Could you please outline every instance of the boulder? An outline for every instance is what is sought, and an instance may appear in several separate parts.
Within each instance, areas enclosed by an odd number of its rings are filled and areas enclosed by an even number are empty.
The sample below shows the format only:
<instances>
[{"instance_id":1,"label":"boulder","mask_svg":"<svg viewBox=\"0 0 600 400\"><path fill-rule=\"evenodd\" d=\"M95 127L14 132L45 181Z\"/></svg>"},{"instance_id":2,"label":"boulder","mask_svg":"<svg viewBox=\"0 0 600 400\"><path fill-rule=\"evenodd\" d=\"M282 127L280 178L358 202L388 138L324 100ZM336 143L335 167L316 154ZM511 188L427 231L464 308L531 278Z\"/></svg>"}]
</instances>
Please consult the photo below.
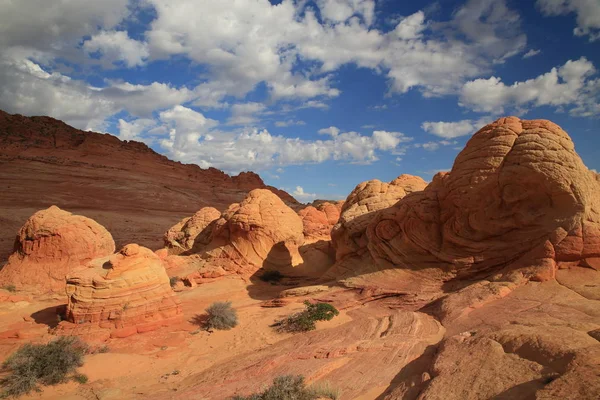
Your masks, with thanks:
<instances>
[{"instance_id":1,"label":"boulder","mask_svg":"<svg viewBox=\"0 0 600 400\"><path fill-rule=\"evenodd\" d=\"M378 180L367 181L359 184L350 194L343 205L340 216L331 233L333 246L336 250L336 258L339 259L366 247L366 229L376 212L391 206L407 195L425 188L427 184L422 178L410 175L402 175L389 183L385 183Z\"/></svg>"},{"instance_id":2,"label":"boulder","mask_svg":"<svg viewBox=\"0 0 600 400\"><path fill-rule=\"evenodd\" d=\"M65 277L71 271L80 267L93 259L110 255L115 251L115 244L111 235L105 228L91 219L78 215L74 215L55 206L39 211L29 218L18 233L15 243L15 248L7 263L0 272L0 284L13 284L19 287L35 287L42 290L64 291Z\"/></svg>"},{"instance_id":3,"label":"boulder","mask_svg":"<svg viewBox=\"0 0 600 400\"><path fill-rule=\"evenodd\" d=\"M314 206L308 206L298 212L298 214L302 219L303 227L303 231L306 241L325 240L331 240L331 231L334 225L338 222L343 202L329 203L331 202L324 202Z\"/></svg>"},{"instance_id":4,"label":"boulder","mask_svg":"<svg viewBox=\"0 0 600 400\"><path fill-rule=\"evenodd\" d=\"M261 189L255 189L239 204L232 204L215 223L212 242L208 244L206 253L202 258L211 260L210 263L221 266L225 271L244 274L253 273L262 267L269 269L277 269L294 266L302 263L298 249L304 242L302 219L278 197L269 190Z\"/></svg>"},{"instance_id":5,"label":"boulder","mask_svg":"<svg viewBox=\"0 0 600 400\"><path fill-rule=\"evenodd\" d=\"M113 337L121 337L152 330L179 320L182 312L179 300L171 288L170 281L160 258L153 251L135 244L129 244L119 252L107 258L94 260L87 269L72 273L67 278L66 290L68 297L66 316L67 322L62 324L62 330L77 332L90 330L90 325L110 331Z\"/></svg>"},{"instance_id":6,"label":"boulder","mask_svg":"<svg viewBox=\"0 0 600 400\"><path fill-rule=\"evenodd\" d=\"M197 212L191 217L185 218L168 230L164 236L164 243L170 254L178 254L185 251L188 251L195 247L200 247L209 243L211 238L212 227L211 223L221 217L221 213L216 208L210 207L204 207Z\"/></svg>"}]
</instances>

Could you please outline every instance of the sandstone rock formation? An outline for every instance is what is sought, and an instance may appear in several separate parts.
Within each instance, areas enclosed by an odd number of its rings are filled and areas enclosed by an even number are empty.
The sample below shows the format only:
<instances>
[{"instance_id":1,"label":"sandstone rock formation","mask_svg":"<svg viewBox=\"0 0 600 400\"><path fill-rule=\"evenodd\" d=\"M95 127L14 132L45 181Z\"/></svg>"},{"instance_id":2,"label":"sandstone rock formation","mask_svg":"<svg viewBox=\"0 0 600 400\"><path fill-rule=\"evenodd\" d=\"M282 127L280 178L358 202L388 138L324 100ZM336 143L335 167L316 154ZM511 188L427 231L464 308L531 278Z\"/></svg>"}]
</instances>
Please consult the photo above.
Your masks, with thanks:
<instances>
[{"instance_id":1,"label":"sandstone rock formation","mask_svg":"<svg viewBox=\"0 0 600 400\"><path fill-rule=\"evenodd\" d=\"M36 287L42 290L64 290L65 276L71 271L98 257L104 257L114 252L115 245L111 235L106 229L91 219L78 215L74 215L55 206L51 207L45 210L38 211L30 217L20 230L16 239L14 252L0 272L0 284L13 284L17 286Z\"/></svg>"},{"instance_id":2,"label":"sandstone rock formation","mask_svg":"<svg viewBox=\"0 0 600 400\"><path fill-rule=\"evenodd\" d=\"M548 121L539 120L527 121L511 117L501 119L485 127L475 134L458 156L450 173L437 175L425 190L407 198L379 214L369 225L367 234L369 239L368 249L379 265L385 268L403 268L418 271L437 269L440 273L426 272L430 276L443 274L444 279L480 277L520 269L528 279L545 280L553 277L557 268L580 265L600 270L600 186L581 161L569 136L558 126Z\"/></svg>"},{"instance_id":3,"label":"sandstone rock formation","mask_svg":"<svg viewBox=\"0 0 600 400\"><path fill-rule=\"evenodd\" d=\"M87 269L78 271L68 276L66 290L68 297L66 318L71 324L65 323L63 329L75 332L88 330L90 325L109 330L113 336L122 337L155 329L172 322L181 316L180 301L171 289L168 275L160 258L150 250L133 243L126 246L119 252L107 258L94 260Z\"/></svg>"},{"instance_id":4,"label":"sandstone rock formation","mask_svg":"<svg viewBox=\"0 0 600 400\"><path fill-rule=\"evenodd\" d=\"M390 207L408 194L417 191L423 190L427 184L421 177L408 175L402 175L389 183L385 183L378 180L373 180L361 183L351 192L343 205L339 219L331 233L333 245L336 250L336 258L340 259L366 246L366 239L365 231L375 212Z\"/></svg>"},{"instance_id":5,"label":"sandstone rock formation","mask_svg":"<svg viewBox=\"0 0 600 400\"><path fill-rule=\"evenodd\" d=\"M290 205L300 204L286 192L266 185L256 173L245 172L233 177L215 168L202 169L196 165L172 161L157 153L141 142L120 140L112 135L78 130L50 117L27 117L0 112L0 180L5 184L0 192L0 266L11 253L15 233L27 218L37 210L54 205L70 210L86 210L85 214L110 230L119 248L128 243L138 243L153 249L162 247L162 234L171 226L205 206L210 206L222 210L232 203L241 201L251 189L261 188L272 190Z\"/></svg>"},{"instance_id":6,"label":"sandstone rock formation","mask_svg":"<svg viewBox=\"0 0 600 400\"><path fill-rule=\"evenodd\" d=\"M302 219L304 236L307 241L322 240L331 240L331 231L334 225L338 222L343 204L343 202L332 203L328 202L324 202L315 206L308 206L297 212Z\"/></svg>"},{"instance_id":7,"label":"sandstone rock formation","mask_svg":"<svg viewBox=\"0 0 600 400\"><path fill-rule=\"evenodd\" d=\"M170 254L178 254L184 251L191 250L195 244L198 246L209 244L211 237L212 229L207 229L212 222L220 218L221 214L218 210L212 207L205 207L196 212L193 216L184 219L169 229L164 236L165 247L168 249Z\"/></svg>"},{"instance_id":8,"label":"sandstone rock formation","mask_svg":"<svg viewBox=\"0 0 600 400\"><path fill-rule=\"evenodd\" d=\"M302 262L298 249L304 243L302 219L277 196L268 190L260 189L254 189L239 205L235 204L228 209L216 223L212 242L208 245L213 249L208 252L208 256L213 259L225 260L222 267L226 270L232 269L242 273L252 273L263 266L270 269L277 269L296 265Z\"/></svg>"}]
</instances>

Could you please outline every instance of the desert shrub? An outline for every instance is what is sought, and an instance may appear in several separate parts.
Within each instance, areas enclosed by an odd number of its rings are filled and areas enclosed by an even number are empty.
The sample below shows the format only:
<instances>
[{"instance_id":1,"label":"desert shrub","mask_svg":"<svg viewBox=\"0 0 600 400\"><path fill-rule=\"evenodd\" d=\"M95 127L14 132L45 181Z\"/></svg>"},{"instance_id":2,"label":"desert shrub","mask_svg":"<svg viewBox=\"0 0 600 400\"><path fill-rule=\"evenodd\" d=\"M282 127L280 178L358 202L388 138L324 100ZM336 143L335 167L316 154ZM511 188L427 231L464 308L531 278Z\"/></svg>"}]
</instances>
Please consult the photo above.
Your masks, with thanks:
<instances>
[{"instance_id":1,"label":"desert shrub","mask_svg":"<svg viewBox=\"0 0 600 400\"><path fill-rule=\"evenodd\" d=\"M339 389L333 386L328 382L322 382L320 383L316 383L310 386L310 390L319 398L323 398L333 400L337 400L340 398L341 394Z\"/></svg>"},{"instance_id":2,"label":"desert shrub","mask_svg":"<svg viewBox=\"0 0 600 400\"><path fill-rule=\"evenodd\" d=\"M228 330L234 327L238 324L237 311L231 307L231 302L215 302L206 309L207 317L204 323L207 330L215 329L220 330Z\"/></svg>"},{"instance_id":3,"label":"desert shrub","mask_svg":"<svg viewBox=\"0 0 600 400\"><path fill-rule=\"evenodd\" d=\"M174 277L170 277L170 285L172 288L176 286L177 282L180 280L179 276L172 276Z\"/></svg>"},{"instance_id":4,"label":"desert shrub","mask_svg":"<svg viewBox=\"0 0 600 400\"><path fill-rule=\"evenodd\" d=\"M17 291L16 286L12 284L8 284L3 286L2 285L2 290L3 289L9 292L14 293Z\"/></svg>"},{"instance_id":5,"label":"desert shrub","mask_svg":"<svg viewBox=\"0 0 600 400\"><path fill-rule=\"evenodd\" d=\"M78 373L73 376L73 380L81 384L84 384L88 382L88 378L87 375Z\"/></svg>"},{"instance_id":6,"label":"desert shrub","mask_svg":"<svg viewBox=\"0 0 600 400\"><path fill-rule=\"evenodd\" d=\"M265 282L279 282L284 276L282 273L276 270L266 270L260 277L261 280Z\"/></svg>"},{"instance_id":7,"label":"desert shrub","mask_svg":"<svg viewBox=\"0 0 600 400\"><path fill-rule=\"evenodd\" d=\"M4 387L3 397L14 397L31 392L33 390L39 391L39 385L53 385L64 382L83 364L83 357L88 347L76 337L67 337L63 336L47 344L26 344L13 353L2 365L3 372L8 374L0 380L0 384Z\"/></svg>"},{"instance_id":8,"label":"desert shrub","mask_svg":"<svg viewBox=\"0 0 600 400\"><path fill-rule=\"evenodd\" d=\"M304 311L293 314L277 322L273 325L279 332L304 332L316 329L315 321L327 321L338 315L339 311L333 306L327 303L319 303L313 304L308 301L304 302L306 308Z\"/></svg>"},{"instance_id":9,"label":"desert shrub","mask_svg":"<svg viewBox=\"0 0 600 400\"><path fill-rule=\"evenodd\" d=\"M263 392L259 394L254 394L246 397L242 396L237 396L232 399L235 400L313 400L317 399L317 395L312 391L306 387L303 376L286 375L277 377L273 380L273 384Z\"/></svg>"}]
</instances>

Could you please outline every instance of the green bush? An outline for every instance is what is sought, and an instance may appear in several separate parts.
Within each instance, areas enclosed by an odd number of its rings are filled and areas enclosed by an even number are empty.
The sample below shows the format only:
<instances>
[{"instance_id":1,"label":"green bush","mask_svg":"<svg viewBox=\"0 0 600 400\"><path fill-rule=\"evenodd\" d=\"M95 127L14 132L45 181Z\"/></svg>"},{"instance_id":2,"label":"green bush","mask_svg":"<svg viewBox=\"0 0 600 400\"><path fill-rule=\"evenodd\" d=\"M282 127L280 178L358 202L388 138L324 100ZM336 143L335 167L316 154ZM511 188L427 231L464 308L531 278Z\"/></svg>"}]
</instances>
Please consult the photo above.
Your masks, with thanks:
<instances>
[{"instance_id":1,"label":"green bush","mask_svg":"<svg viewBox=\"0 0 600 400\"><path fill-rule=\"evenodd\" d=\"M231 302L216 302L212 304L205 310L208 316L205 322L205 326L207 330L215 329L220 330L228 330L234 327L238 324L237 311L231 307Z\"/></svg>"},{"instance_id":2,"label":"green bush","mask_svg":"<svg viewBox=\"0 0 600 400\"><path fill-rule=\"evenodd\" d=\"M284 276L282 273L276 270L266 270L260 277L261 280L265 282L279 282Z\"/></svg>"},{"instance_id":3,"label":"green bush","mask_svg":"<svg viewBox=\"0 0 600 400\"><path fill-rule=\"evenodd\" d=\"M327 303L319 303L313 304L306 300L304 303L306 307L305 311L293 314L282 320L276 322L273 326L280 332L304 332L316 329L315 321L327 321L338 315L339 311L333 306Z\"/></svg>"},{"instance_id":4,"label":"green bush","mask_svg":"<svg viewBox=\"0 0 600 400\"><path fill-rule=\"evenodd\" d=\"M231 400L315 400L321 398L326 398L332 400L337 400L339 397L339 391L328 385L322 385L306 387L303 376L286 375L277 377L273 380L273 384L263 392L257 394L253 394L249 396L235 396Z\"/></svg>"},{"instance_id":5,"label":"green bush","mask_svg":"<svg viewBox=\"0 0 600 400\"><path fill-rule=\"evenodd\" d=\"M317 399L316 394L306 388L303 376L298 376L288 375L286 376L280 376L275 378L272 385L262 393L258 394L254 394L246 397L239 396L232 398L235 400L313 400Z\"/></svg>"},{"instance_id":6,"label":"green bush","mask_svg":"<svg viewBox=\"0 0 600 400\"><path fill-rule=\"evenodd\" d=\"M84 384L88 382L88 378L87 375L78 373L73 376L73 379L77 382L81 384Z\"/></svg>"},{"instance_id":7,"label":"green bush","mask_svg":"<svg viewBox=\"0 0 600 400\"><path fill-rule=\"evenodd\" d=\"M47 344L26 344L13 353L2 365L3 372L7 373L7 376L0 380L0 384L4 387L3 397L16 397L34 390L39 391L39 385L53 385L67 381L77 368L83 365L83 357L87 350L87 346L76 337L67 337L63 336Z\"/></svg>"}]
</instances>

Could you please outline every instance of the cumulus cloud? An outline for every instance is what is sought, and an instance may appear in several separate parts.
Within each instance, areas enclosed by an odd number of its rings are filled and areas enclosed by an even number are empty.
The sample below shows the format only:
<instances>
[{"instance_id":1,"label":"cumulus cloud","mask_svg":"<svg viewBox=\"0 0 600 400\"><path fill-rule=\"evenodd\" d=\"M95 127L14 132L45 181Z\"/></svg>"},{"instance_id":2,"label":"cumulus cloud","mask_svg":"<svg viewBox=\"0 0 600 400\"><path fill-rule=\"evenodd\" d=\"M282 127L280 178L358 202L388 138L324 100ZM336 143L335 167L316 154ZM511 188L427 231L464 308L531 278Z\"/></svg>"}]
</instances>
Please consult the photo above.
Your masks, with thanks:
<instances>
[{"instance_id":1,"label":"cumulus cloud","mask_svg":"<svg viewBox=\"0 0 600 400\"><path fill-rule=\"evenodd\" d=\"M191 97L191 91L185 88L175 88L167 84L155 82L148 85L135 85L125 82L109 82L107 86L101 88L92 86L83 81L70 78L69 76L56 72L49 73L38 64L27 59L13 59L0 57L0 108L11 113L20 113L26 115L49 115L62 120L80 129L105 130L107 118L123 110L140 117L148 117L154 110L167 108L188 101Z\"/></svg>"},{"instance_id":2,"label":"cumulus cloud","mask_svg":"<svg viewBox=\"0 0 600 400\"><path fill-rule=\"evenodd\" d=\"M575 13L577 26L573 31L575 36L589 36L589 41L595 41L600 39L600 3L596 0L537 0L536 4L539 10L546 16L553 16L566 15L571 13Z\"/></svg>"},{"instance_id":3,"label":"cumulus cloud","mask_svg":"<svg viewBox=\"0 0 600 400\"><path fill-rule=\"evenodd\" d=\"M257 116L264 112L266 108L264 104L256 102L249 102L247 103L242 103L234 104L231 108L231 115L228 121L228 125L250 125L256 123L258 120Z\"/></svg>"},{"instance_id":4,"label":"cumulus cloud","mask_svg":"<svg viewBox=\"0 0 600 400\"><path fill-rule=\"evenodd\" d=\"M330 160L354 163L367 164L378 160L378 154L384 152L395 154L403 152L402 143L410 142L410 138L399 132L375 131L371 136L361 135L355 132L343 132L324 140L308 140L275 135L264 129L246 128L235 131L224 131L219 129L218 122L207 118L200 112L181 106L160 113L155 129L162 128L170 133L157 141L167 155L177 160L190 163L195 163L203 167L211 166L233 172L251 169L260 170L276 167L309 163L320 163ZM145 136L137 131L136 136Z\"/></svg>"},{"instance_id":5,"label":"cumulus cloud","mask_svg":"<svg viewBox=\"0 0 600 400\"><path fill-rule=\"evenodd\" d=\"M292 195L298 199L305 201L308 200L313 200L318 196L314 193L306 193L303 188L304 187L298 186L297 185L295 189L292 193Z\"/></svg>"},{"instance_id":6,"label":"cumulus cloud","mask_svg":"<svg viewBox=\"0 0 600 400\"><path fill-rule=\"evenodd\" d=\"M562 67L554 68L549 72L532 79L507 85L498 77L493 76L487 79L477 79L466 83L461 90L460 99L460 105L475 111L496 114L503 114L506 107L516 108L530 105L537 106L570 107L569 111L572 115L587 116L597 115L600 108L600 80L591 78L596 72L594 65L584 57L577 60L569 60Z\"/></svg>"},{"instance_id":7,"label":"cumulus cloud","mask_svg":"<svg viewBox=\"0 0 600 400\"><path fill-rule=\"evenodd\" d=\"M127 32L123 31L102 31L88 39L83 44L83 49L89 55L96 53L100 53L103 60L109 63L115 64L122 61L127 67L132 67L144 64L149 55L149 52L146 44L130 38Z\"/></svg>"},{"instance_id":8,"label":"cumulus cloud","mask_svg":"<svg viewBox=\"0 0 600 400\"><path fill-rule=\"evenodd\" d=\"M428 121L422 123L421 128L425 131L434 135L447 139L451 139L472 134L485 125L493 121L489 116L475 120L469 119L451 122L439 121L436 122Z\"/></svg>"}]
</instances>

